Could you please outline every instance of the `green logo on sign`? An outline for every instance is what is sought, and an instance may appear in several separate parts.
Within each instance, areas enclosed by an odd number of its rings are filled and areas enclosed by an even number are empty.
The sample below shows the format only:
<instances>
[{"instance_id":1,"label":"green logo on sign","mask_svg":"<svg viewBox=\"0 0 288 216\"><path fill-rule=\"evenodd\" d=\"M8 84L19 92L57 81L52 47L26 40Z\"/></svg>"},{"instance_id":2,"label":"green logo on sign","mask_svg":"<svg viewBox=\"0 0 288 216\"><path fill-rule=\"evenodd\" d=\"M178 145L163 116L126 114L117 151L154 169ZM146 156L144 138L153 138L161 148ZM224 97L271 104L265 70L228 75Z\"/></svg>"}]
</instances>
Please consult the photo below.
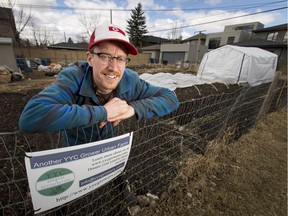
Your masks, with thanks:
<instances>
[{"instance_id":1,"label":"green logo on sign","mask_svg":"<svg viewBox=\"0 0 288 216\"><path fill-rule=\"evenodd\" d=\"M48 196L52 196L60 194L67 190L73 183L75 178L74 174L71 170L64 168L58 168L45 172L47 173L42 174L37 181L36 185L36 189L41 195Z\"/></svg>"}]
</instances>

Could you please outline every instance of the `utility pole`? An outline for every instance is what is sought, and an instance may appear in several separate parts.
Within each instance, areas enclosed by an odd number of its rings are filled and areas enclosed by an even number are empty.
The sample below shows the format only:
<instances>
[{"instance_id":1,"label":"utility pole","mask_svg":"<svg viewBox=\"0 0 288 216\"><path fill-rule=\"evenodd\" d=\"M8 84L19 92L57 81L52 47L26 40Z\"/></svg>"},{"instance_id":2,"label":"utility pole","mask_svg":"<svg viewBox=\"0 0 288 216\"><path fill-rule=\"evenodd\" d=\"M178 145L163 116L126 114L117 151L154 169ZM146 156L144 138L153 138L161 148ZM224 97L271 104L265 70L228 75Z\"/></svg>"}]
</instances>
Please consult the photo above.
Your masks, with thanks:
<instances>
[{"instance_id":1,"label":"utility pole","mask_svg":"<svg viewBox=\"0 0 288 216\"><path fill-rule=\"evenodd\" d=\"M112 9L110 9L110 24L112 24Z\"/></svg>"}]
</instances>

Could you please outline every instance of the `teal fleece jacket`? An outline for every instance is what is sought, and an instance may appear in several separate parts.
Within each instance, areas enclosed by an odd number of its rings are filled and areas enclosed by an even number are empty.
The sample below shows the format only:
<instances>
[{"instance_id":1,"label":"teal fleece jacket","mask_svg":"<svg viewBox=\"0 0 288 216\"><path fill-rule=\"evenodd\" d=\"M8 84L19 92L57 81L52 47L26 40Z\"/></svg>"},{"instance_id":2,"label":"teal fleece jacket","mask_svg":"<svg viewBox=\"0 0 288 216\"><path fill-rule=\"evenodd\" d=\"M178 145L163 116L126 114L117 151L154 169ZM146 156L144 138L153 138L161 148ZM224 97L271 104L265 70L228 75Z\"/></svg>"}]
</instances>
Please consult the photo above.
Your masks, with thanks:
<instances>
[{"instance_id":1,"label":"teal fleece jacket","mask_svg":"<svg viewBox=\"0 0 288 216\"><path fill-rule=\"evenodd\" d=\"M97 97L93 85L92 68L86 63L79 67L75 66L66 68L59 73L55 83L47 87L38 94L33 97L26 105L20 116L19 123L20 130L27 132L56 131L63 130L65 135L65 145L74 145L113 137L114 129L111 123L106 124L104 128L99 128L99 122L106 121L107 115L106 110ZM148 119L155 116L161 117L170 113L179 107L179 102L174 92L168 89L154 86L140 79L137 73L130 69L125 69L123 76L114 92L114 96L126 101L130 105L134 108L137 120Z\"/></svg>"}]
</instances>

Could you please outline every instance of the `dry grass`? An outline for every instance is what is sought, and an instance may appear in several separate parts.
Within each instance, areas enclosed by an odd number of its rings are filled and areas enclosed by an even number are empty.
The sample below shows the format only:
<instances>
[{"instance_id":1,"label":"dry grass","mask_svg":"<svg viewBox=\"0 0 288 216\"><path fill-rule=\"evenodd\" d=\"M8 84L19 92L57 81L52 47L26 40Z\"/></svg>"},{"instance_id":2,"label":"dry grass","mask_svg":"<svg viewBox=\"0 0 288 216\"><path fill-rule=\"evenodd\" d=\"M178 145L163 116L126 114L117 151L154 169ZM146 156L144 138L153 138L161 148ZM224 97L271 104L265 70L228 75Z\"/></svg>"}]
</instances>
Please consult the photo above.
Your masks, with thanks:
<instances>
[{"instance_id":1,"label":"dry grass","mask_svg":"<svg viewBox=\"0 0 288 216\"><path fill-rule=\"evenodd\" d=\"M259 122L257 126L249 133L243 136L237 141L233 143L228 143L228 136L222 140L210 143L208 150L203 156L190 153L190 157L184 162L181 172L175 180L166 194L164 194L157 206L153 209L144 209L141 214L146 216L163 215L167 216L184 215L255 215L287 215L287 210L286 208L287 200L287 110L286 108L281 111L269 114L266 118Z\"/></svg>"}]
</instances>

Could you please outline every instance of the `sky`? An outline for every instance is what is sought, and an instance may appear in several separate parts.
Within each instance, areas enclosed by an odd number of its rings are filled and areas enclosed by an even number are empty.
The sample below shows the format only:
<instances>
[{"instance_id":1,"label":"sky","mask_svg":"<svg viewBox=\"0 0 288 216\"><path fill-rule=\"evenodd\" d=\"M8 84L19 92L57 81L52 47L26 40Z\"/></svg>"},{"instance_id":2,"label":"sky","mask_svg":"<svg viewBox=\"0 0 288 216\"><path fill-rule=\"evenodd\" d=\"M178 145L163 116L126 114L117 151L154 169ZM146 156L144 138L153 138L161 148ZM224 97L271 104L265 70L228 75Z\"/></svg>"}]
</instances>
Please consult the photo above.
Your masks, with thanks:
<instances>
[{"instance_id":1,"label":"sky","mask_svg":"<svg viewBox=\"0 0 288 216\"><path fill-rule=\"evenodd\" d=\"M146 18L146 25L149 35L165 38L173 38L181 35L183 40L201 32L206 34L220 32L224 31L224 26L250 22L260 22L264 24L264 27L268 27L287 23L287 0L187 0L146 0L141 2L143 11ZM45 32L49 37L50 43L57 43L67 41L69 37L75 42L81 41L84 37L87 41L94 27L104 22L109 22L126 29L127 25L127 20L131 18L131 12L137 6L138 2L134 0L67 0L63 1L57 0L0 0L1 7L9 7L7 2L12 2L14 14L18 13L21 7L26 15L31 11L32 18L21 34L21 38L27 38L33 41L33 32L43 39Z\"/></svg>"}]
</instances>

